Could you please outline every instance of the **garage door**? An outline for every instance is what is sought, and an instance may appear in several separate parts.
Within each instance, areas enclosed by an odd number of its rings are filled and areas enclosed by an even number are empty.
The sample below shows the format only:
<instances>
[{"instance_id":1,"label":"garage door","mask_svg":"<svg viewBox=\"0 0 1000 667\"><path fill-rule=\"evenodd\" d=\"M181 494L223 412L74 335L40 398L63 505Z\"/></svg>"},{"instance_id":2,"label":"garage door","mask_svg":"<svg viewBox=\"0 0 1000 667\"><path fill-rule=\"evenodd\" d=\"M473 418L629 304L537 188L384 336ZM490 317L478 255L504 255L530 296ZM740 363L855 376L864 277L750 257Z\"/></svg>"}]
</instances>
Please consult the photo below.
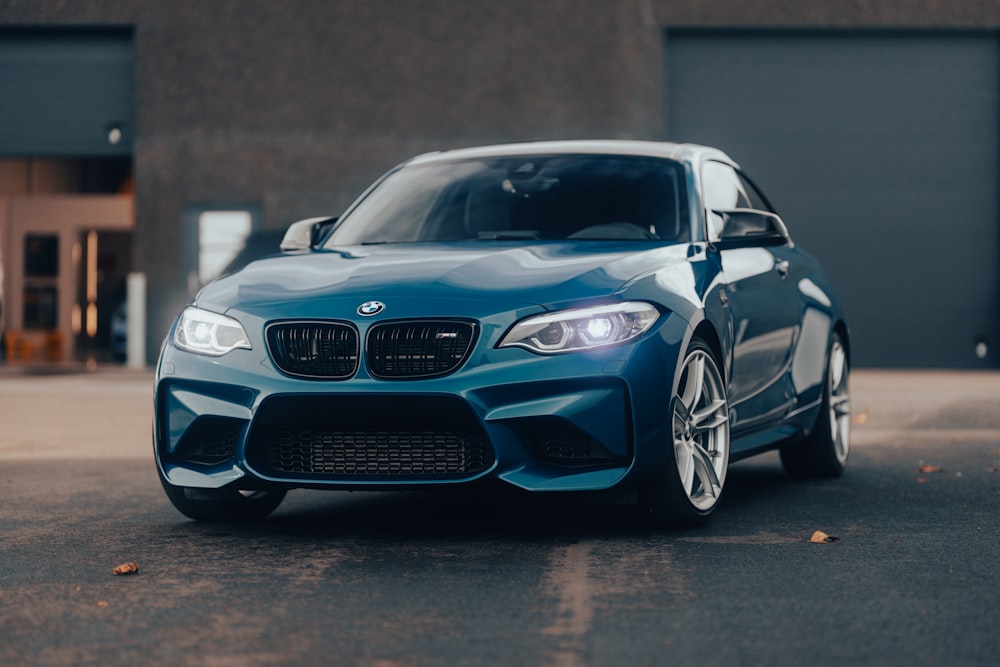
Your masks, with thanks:
<instances>
[{"instance_id":1,"label":"garage door","mask_svg":"<svg viewBox=\"0 0 1000 667\"><path fill-rule=\"evenodd\" d=\"M131 155L134 130L133 119L134 58L131 32L99 29L57 30L0 29L0 155L27 156L70 156L121 157Z\"/></svg>"},{"instance_id":2,"label":"garage door","mask_svg":"<svg viewBox=\"0 0 1000 667\"><path fill-rule=\"evenodd\" d=\"M824 262L851 319L856 365L894 367L976 367L1000 365L1000 136L1000 41L992 34L915 33L683 32L667 34L667 125L671 140L705 143L723 148L759 182L789 226L796 241Z\"/></svg>"}]
</instances>

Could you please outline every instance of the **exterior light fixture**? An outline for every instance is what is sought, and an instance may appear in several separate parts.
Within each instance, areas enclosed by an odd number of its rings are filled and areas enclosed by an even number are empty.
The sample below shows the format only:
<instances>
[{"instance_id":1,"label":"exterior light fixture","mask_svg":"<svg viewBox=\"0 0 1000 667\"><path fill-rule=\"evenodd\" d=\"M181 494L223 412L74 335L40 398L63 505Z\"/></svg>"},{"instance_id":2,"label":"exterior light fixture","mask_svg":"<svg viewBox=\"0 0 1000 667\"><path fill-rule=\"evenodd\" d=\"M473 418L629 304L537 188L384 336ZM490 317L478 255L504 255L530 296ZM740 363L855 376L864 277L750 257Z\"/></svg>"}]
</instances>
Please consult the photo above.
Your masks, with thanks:
<instances>
[{"instance_id":1,"label":"exterior light fixture","mask_svg":"<svg viewBox=\"0 0 1000 667\"><path fill-rule=\"evenodd\" d=\"M107 142L111 145L118 145L123 140L124 136L123 129L120 123L115 122L107 124L106 128L106 134Z\"/></svg>"}]
</instances>

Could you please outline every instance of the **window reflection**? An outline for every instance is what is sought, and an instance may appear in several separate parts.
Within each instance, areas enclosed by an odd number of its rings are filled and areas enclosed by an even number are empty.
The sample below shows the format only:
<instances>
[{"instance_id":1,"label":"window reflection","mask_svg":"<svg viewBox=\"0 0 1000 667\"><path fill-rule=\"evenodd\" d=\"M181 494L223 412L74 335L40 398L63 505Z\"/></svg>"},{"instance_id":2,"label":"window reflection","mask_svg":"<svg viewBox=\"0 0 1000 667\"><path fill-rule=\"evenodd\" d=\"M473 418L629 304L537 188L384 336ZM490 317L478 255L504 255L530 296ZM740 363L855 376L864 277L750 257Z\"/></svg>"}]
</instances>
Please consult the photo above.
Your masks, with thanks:
<instances>
[{"instance_id":1,"label":"window reflection","mask_svg":"<svg viewBox=\"0 0 1000 667\"><path fill-rule=\"evenodd\" d=\"M199 242L198 273L200 282L204 284L219 276L223 270L243 248L252 228L252 217L250 212L245 210L220 210L218 211L204 211L198 215L198 238Z\"/></svg>"}]
</instances>

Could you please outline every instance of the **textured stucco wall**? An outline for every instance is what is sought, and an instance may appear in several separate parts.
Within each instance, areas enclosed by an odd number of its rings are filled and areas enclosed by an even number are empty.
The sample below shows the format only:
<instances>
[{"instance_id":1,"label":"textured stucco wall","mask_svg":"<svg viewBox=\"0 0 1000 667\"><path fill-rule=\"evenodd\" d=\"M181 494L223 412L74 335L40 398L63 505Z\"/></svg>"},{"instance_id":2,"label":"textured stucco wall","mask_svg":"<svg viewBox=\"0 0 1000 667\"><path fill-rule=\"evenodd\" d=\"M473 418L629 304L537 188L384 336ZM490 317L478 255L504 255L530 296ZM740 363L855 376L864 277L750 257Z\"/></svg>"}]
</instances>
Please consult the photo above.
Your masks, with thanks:
<instances>
[{"instance_id":1,"label":"textured stucco wall","mask_svg":"<svg viewBox=\"0 0 1000 667\"><path fill-rule=\"evenodd\" d=\"M184 207L195 203L258 202L265 227L280 227L297 218L340 211L364 185L396 162L421 151L490 142L567 137L663 138L663 30L670 27L929 28L1000 27L1000 4L993 0L918 1L830 0L818 4L778 0L491 0L208 0L74 0L0 0L0 25L46 27L129 26L134 29L136 62L135 263L149 277L149 359L178 308L188 299Z\"/></svg>"}]
</instances>

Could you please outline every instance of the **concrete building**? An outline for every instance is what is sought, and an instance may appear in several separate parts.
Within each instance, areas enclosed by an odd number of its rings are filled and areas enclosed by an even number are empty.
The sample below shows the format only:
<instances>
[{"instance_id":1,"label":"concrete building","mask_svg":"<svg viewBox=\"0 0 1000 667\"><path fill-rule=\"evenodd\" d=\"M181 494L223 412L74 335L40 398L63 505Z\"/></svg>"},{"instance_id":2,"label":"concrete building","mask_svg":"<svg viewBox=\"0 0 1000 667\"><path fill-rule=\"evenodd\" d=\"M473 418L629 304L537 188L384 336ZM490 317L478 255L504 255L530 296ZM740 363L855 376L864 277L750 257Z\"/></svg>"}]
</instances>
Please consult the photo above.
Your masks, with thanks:
<instances>
[{"instance_id":1,"label":"concrete building","mask_svg":"<svg viewBox=\"0 0 1000 667\"><path fill-rule=\"evenodd\" d=\"M997 367L1000 357L1000 2L983 0L790 3L777 0L331 0L208 0L0 0L0 314L10 353L32 362L109 356L111 313L124 296L124 275L135 270L148 276L146 360L151 362L174 315L252 233L283 227L297 218L339 213L366 184L393 165L418 152L482 143L555 138L643 138L708 143L724 149L764 186L800 244L824 260L852 318L857 363L868 366Z\"/></svg>"}]
</instances>

